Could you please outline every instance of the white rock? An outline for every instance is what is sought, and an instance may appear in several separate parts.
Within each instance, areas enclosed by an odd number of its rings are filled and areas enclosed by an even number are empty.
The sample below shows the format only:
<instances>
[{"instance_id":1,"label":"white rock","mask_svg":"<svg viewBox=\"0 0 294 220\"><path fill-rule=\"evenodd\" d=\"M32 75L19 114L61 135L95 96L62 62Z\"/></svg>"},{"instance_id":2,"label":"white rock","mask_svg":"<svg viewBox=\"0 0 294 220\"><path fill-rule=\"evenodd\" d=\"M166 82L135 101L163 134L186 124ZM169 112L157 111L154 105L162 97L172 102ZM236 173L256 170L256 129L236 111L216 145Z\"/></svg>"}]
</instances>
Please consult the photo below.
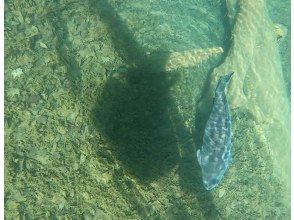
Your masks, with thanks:
<instances>
[{"instance_id":1,"label":"white rock","mask_svg":"<svg viewBox=\"0 0 294 220\"><path fill-rule=\"evenodd\" d=\"M40 41L38 42L41 48L47 49L48 48L46 44Z\"/></svg>"},{"instance_id":2,"label":"white rock","mask_svg":"<svg viewBox=\"0 0 294 220\"><path fill-rule=\"evenodd\" d=\"M224 189L220 189L219 192L219 196L218 194L219 198L220 198L224 196L225 192L225 190Z\"/></svg>"}]
</instances>

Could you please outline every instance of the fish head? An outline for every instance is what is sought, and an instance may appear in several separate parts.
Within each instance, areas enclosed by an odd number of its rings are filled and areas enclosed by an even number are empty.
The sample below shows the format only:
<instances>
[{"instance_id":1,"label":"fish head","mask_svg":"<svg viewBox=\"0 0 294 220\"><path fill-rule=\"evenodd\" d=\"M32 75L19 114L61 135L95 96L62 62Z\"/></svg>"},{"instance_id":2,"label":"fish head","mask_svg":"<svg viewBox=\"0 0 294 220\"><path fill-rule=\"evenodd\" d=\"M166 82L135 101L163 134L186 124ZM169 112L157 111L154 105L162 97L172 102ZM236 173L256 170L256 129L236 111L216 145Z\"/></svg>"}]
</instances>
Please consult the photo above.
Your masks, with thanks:
<instances>
[{"instance_id":1,"label":"fish head","mask_svg":"<svg viewBox=\"0 0 294 220\"><path fill-rule=\"evenodd\" d=\"M222 157L218 157L218 155L215 155L211 153L204 153L199 150L197 152L197 159L202 170L202 174L203 184L206 190L211 190L217 186L223 178L224 174L228 167L229 161L224 160Z\"/></svg>"}]
</instances>

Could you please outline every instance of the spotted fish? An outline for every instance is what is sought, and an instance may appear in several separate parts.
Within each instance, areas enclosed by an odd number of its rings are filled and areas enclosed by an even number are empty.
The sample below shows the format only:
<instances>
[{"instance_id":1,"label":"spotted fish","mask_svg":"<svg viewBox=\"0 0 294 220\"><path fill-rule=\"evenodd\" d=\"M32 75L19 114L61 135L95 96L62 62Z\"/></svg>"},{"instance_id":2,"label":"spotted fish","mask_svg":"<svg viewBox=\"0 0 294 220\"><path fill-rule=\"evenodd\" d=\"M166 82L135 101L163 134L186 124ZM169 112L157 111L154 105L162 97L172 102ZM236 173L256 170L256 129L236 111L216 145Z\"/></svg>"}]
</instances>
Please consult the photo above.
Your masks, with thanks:
<instances>
[{"instance_id":1,"label":"spotted fish","mask_svg":"<svg viewBox=\"0 0 294 220\"><path fill-rule=\"evenodd\" d=\"M207 122L203 139L203 144L201 148L197 152L197 159L202 169L203 183L206 190L210 190L214 188L219 184L223 177L232 159L231 156L232 140L231 123L231 119L228 105L225 92L225 89L229 82L233 74L231 73L220 77L215 92L212 111Z\"/></svg>"}]
</instances>

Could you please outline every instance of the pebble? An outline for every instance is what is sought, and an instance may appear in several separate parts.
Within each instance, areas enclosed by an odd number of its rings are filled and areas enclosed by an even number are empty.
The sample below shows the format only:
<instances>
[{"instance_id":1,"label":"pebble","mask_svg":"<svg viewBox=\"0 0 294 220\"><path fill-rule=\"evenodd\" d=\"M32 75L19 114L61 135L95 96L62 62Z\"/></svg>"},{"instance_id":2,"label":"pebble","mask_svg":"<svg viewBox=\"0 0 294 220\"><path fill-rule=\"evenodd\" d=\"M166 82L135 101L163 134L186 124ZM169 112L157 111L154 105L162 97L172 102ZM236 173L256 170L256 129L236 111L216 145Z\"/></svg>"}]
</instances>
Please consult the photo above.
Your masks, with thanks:
<instances>
[{"instance_id":1,"label":"pebble","mask_svg":"<svg viewBox=\"0 0 294 220\"><path fill-rule=\"evenodd\" d=\"M219 192L218 197L219 195L219 198L223 197L225 193L225 190L224 189L220 189Z\"/></svg>"},{"instance_id":2,"label":"pebble","mask_svg":"<svg viewBox=\"0 0 294 220\"><path fill-rule=\"evenodd\" d=\"M47 49L48 48L46 44L40 41L38 42L41 48Z\"/></svg>"},{"instance_id":3,"label":"pebble","mask_svg":"<svg viewBox=\"0 0 294 220\"><path fill-rule=\"evenodd\" d=\"M12 78L21 77L19 76L23 75L23 70L20 68L18 68L14 70L11 72L11 75L14 77Z\"/></svg>"}]
</instances>

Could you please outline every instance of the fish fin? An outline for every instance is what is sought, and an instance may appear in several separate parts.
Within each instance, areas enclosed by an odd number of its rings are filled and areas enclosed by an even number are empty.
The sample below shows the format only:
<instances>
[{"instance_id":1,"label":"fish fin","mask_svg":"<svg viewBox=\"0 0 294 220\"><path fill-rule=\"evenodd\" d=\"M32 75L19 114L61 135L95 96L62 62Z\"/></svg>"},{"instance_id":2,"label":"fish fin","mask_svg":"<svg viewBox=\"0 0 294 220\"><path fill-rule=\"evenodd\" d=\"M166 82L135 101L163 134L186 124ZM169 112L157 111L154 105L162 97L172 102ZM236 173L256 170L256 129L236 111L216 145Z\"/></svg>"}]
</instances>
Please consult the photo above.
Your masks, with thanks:
<instances>
[{"instance_id":1,"label":"fish fin","mask_svg":"<svg viewBox=\"0 0 294 220\"><path fill-rule=\"evenodd\" d=\"M229 164L233 163L233 159L231 155L230 154L229 160Z\"/></svg>"},{"instance_id":2,"label":"fish fin","mask_svg":"<svg viewBox=\"0 0 294 220\"><path fill-rule=\"evenodd\" d=\"M199 148L197 151L197 159L199 164L201 165L201 153Z\"/></svg>"}]
</instances>

